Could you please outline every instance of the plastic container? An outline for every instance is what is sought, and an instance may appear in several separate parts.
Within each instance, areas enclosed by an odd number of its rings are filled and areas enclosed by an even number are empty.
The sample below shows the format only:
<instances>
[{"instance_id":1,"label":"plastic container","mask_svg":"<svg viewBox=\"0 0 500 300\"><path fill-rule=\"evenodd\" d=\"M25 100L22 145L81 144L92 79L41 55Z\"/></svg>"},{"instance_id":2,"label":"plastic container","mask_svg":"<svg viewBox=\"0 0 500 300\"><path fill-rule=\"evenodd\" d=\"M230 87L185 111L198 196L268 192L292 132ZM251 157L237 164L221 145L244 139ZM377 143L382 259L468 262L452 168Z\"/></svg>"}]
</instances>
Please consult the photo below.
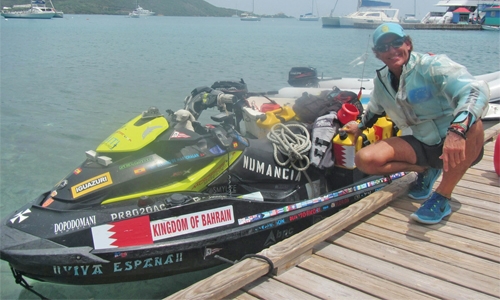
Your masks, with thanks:
<instances>
[{"instance_id":1,"label":"plastic container","mask_svg":"<svg viewBox=\"0 0 500 300\"><path fill-rule=\"evenodd\" d=\"M354 134L349 134L342 130L334 137L333 142L333 153L335 162L334 164L339 167L350 169L356 168L354 160L355 155L357 151L366 146L377 141L375 132L375 128L366 128L358 138L355 144L354 141Z\"/></svg>"},{"instance_id":2,"label":"plastic container","mask_svg":"<svg viewBox=\"0 0 500 300\"><path fill-rule=\"evenodd\" d=\"M344 103L337 113L338 120L340 121L341 125L344 125L351 121L352 121L356 120L359 114L359 109L358 111L357 107L352 104L348 103Z\"/></svg>"},{"instance_id":3,"label":"plastic container","mask_svg":"<svg viewBox=\"0 0 500 300\"><path fill-rule=\"evenodd\" d=\"M359 139L355 146L354 139L354 134L349 134L344 131L340 131L333 139L333 145L334 165L340 167L350 169L356 168L354 160L356 151L362 147L362 141L363 140Z\"/></svg>"},{"instance_id":4,"label":"plastic container","mask_svg":"<svg viewBox=\"0 0 500 300\"><path fill-rule=\"evenodd\" d=\"M380 117L377 121L373 126L376 141L389 138L393 136L393 122L389 120L389 119L385 117Z\"/></svg>"},{"instance_id":5,"label":"plastic container","mask_svg":"<svg viewBox=\"0 0 500 300\"><path fill-rule=\"evenodd\" d=\"M376 129L372 127L373 128L368 128L364 130L363 131L361 136L360 134L360 140L362 140L357 142L361 144L361 146L356 148L356 151L360 149L362 147L368 146L368 145L376 142L377 141L378 141L376 134Z\"/></svg>"},{"instance_id":6,"label":"plastic container","mask_svg":"<svg viewBox=\"0 0 500 300\"><path fill-rule=\"evenodd\" d=\"M275 110L268 111L261 117L256 121L257 125L262 128L269 130L276 124L281 122L282 123L292 120L296 116L291 106L285 105L280 108Z\"/></svg>"}]
</instances>

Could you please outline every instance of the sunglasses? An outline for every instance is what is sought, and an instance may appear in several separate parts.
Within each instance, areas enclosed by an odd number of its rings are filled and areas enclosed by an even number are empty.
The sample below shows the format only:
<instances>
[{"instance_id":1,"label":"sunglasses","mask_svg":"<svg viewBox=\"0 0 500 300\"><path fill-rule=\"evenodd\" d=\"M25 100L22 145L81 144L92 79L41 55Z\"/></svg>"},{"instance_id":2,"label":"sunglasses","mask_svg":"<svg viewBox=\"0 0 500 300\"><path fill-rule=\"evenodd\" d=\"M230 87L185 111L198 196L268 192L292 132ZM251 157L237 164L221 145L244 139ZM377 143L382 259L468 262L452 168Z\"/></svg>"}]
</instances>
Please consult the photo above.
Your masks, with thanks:
<instances>
[{"instance_id":1,"label":"sunglasses","mask_svg":"<svg viewBox=\"0 0 500 300\"><path fill-rule=\"evenodd\" d=\"M374 47L375 51L380 52L385 52L389 51L390 47L394 47L392 48L396 49L400 48L403 45L406 40L405 36L401 38L398 38L389 43L378 45Z\"/></svg>"}]
</instances>

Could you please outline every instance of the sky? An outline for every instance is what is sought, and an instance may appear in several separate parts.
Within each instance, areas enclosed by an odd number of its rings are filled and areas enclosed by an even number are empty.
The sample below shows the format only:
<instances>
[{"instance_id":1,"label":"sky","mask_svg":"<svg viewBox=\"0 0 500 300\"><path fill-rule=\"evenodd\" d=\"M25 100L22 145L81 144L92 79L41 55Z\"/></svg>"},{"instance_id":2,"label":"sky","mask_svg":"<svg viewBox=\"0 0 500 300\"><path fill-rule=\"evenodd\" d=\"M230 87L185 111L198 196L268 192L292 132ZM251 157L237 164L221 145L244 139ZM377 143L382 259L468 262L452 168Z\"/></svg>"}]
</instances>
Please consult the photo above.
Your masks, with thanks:
<instances>
[{"instance_id":1,"label":"sky","mask_svg":"<svg viewBox=\"0 0 500 300\"><path fill-rule=\"evenodd\" d=\"M289 16L298 17L302 14L311 12L312 0L204 0L215 6L226 8L231 8L251 12L252 10L252 2L254 2L254 14L266 14L271 15L279 13L283 13ZM444 8L434 6L439 0L384 0L391 3L393 8L400 9L400 18L407 14L414 14L414 8L416 5L416 10L417 18L422 18L430 11L444 11ZM331 10L335 8L333 16L345 15L355 11L357 7L357 0L315 0L314 9L313 13L322 16L326 16L330 15Z\"/></svg>"}]
</instances>

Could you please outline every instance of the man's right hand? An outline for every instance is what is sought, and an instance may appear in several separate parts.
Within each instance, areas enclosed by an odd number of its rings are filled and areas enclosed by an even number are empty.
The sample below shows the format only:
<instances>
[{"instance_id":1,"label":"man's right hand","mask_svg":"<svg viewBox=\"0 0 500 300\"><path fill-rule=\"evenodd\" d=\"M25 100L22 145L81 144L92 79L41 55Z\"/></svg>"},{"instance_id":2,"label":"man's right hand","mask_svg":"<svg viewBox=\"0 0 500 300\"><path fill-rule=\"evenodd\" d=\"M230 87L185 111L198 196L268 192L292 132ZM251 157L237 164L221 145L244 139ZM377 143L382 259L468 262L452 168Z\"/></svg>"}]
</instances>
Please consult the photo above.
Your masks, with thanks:
<instances>
[{"instance_id":1,"label":"man's right hand","mask_svg":"<svg viewBox=\"0 0 500 300\"><path fill-rule=\"evenodd\" d=\"M359 129L358 124L360 124L354 121L351 121L344 125L340 130L342 130L350 134L354 134L355 141L357 141L359 136L362 134L362 131Z\"/></svg>"}]
</instances>

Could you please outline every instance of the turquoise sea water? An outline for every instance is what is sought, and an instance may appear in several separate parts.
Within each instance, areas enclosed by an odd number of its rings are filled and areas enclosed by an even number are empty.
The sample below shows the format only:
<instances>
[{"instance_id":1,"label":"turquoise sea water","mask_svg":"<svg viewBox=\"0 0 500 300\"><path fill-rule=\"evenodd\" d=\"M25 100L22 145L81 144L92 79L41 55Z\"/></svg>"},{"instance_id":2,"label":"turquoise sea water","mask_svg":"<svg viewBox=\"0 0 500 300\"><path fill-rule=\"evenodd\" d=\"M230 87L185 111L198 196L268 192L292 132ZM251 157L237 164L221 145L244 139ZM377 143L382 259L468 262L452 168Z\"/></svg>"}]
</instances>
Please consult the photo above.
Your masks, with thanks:
<instances>
[{"instance_id":1,"label":"turquoise sea water","mask_svg":"<svg viewBox=\"0 0 500 300\"><path fill-rule=\"evenodd\" d=\"M323 29L320 22L300 22L294 19L264 19L260 22L242 22L236 18L153 17L140 19L126 18L122 16L66 15L63 19L43 20L0 20L0 101L0 217L4 217L9 213L51 187L83 161L87 150L95 149L100 142L125 122L150 106L156 106L162 111L168 108L175 110L183 106L183 99L193 88L211 84L218 80L244 78L250 91L268 91L287 86L288 72L293 66L314 66L325 76L346 77L373 77L375 69L382 66L370 52L372 30L358 29ZM408 31L413 39L416 52L445 53L468 68L474 76L500 70L500 35L494 32L482 31L415 31ZM210 270L191 274L141 282L87 287L50 284L29 280L35 289L51 299L156 299L164 297L214 272ZM37 299L37 297L15 284L7 264L3 260L0 264L0 299ZM364 65L353 67L349 63L367 51L369 58ZM217 113L209 111L205 116Z\"/></svg>"}]
</instances>

